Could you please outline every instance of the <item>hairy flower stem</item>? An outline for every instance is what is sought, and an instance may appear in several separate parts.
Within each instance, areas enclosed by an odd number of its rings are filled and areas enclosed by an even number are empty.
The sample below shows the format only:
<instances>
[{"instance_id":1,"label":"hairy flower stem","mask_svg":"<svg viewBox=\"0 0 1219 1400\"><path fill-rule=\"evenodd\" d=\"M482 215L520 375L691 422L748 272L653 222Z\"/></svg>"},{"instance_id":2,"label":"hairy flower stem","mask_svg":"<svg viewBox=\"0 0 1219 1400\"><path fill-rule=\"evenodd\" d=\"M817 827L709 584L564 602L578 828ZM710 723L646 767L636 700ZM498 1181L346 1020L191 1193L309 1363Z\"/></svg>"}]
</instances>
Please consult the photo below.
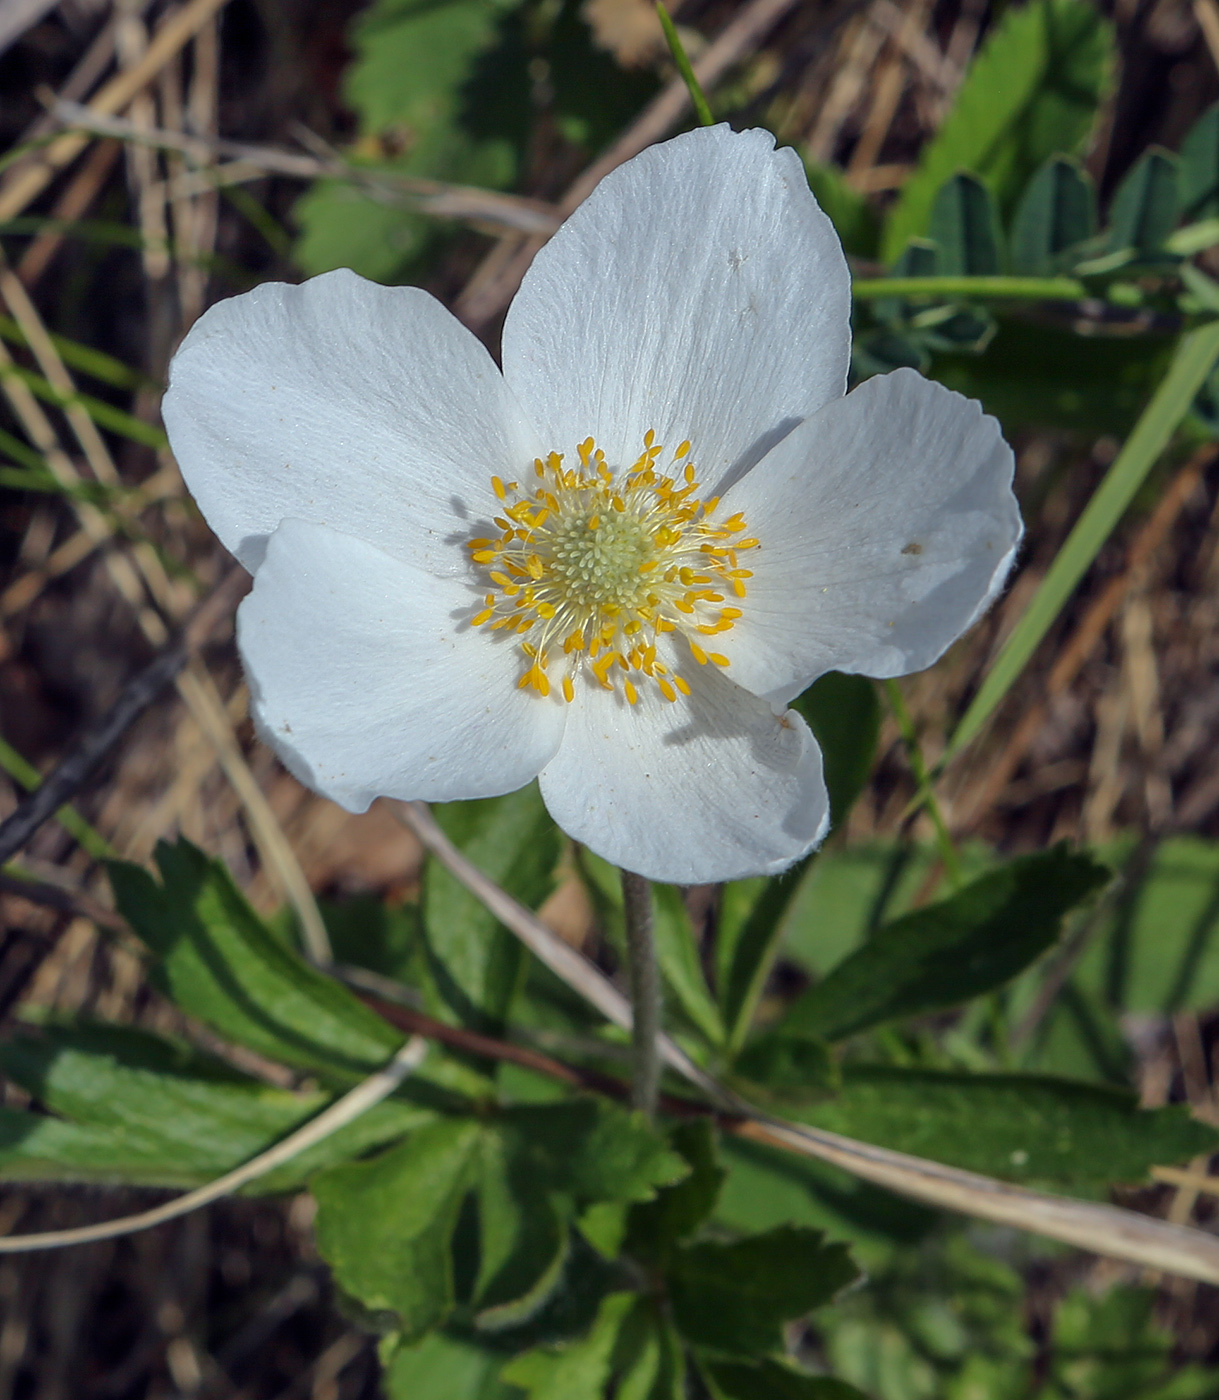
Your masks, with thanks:
<instances>
[{"instance_id":1,"label":"hairy flower stem","mask_svg":"<svg viewBox=\"0 0 1219 1400\"><path fill-rule=\"evenodd\" d=\"M661 989L654 941L650 882L646 878L623 870L622 875L631 1003L633 1010L632 1106L651 1118L655 1115L659 1089L660 1067L657 1039L660 1029Z\"/></svg>"}]
</instances>

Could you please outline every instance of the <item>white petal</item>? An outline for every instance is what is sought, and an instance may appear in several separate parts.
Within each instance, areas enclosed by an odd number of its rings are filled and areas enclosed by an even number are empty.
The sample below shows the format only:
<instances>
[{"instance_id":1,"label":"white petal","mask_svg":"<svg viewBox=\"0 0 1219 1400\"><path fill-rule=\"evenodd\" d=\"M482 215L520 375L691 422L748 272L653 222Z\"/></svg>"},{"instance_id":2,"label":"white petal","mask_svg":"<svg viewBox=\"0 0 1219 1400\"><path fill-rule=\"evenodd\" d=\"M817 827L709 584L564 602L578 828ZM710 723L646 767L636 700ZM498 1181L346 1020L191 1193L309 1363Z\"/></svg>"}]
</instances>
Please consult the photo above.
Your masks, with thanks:
<instances>
[{"instance_id":1,"label":"white petal","mask_svg":"<svg viewBox=\"0 0 1219 1400\"><path fill-rule=\"evenodd\" d=\"M690 697L667 703L651 683L640 683L637 704L628 706L620 689L611 693L590 682L577 688L560 751L541 772L541 791L550 813L564 830L607 860L653 879L683 885L710 882L781 871L821 840L829 823L820 749L801 717L792 710L780 718L769 705L728 682L713 666L683 668L693 689Z\"/></svg>"},{"instance_id":2,"label":"white petal","mask_svg":"<svg viewBox=\"0 0 1219 1400\"><path fill-rule=\"evenodd\" d=\"M516 688L521 669L515 649L455 618L469 609L463 586L390 557L368 543L309 522L287 520L273 532L252 591L239 610L238 640L250 682L259 730L299 780L351 811L362 811L379 795L410 799L445 800L499 795L530 781L556 751L563 731L565 707Z\"/></svg>"},{"instance_id":3,"label":"white petal","mask_svg":"<svg viewBox=\"0 0 1219 1400\"><path fill-rule=\"evenodd\" d=\"M833 226L817 205L794 150L773 150L773 137L760 130L736 134L723 125L688 133L647 150L611 173L538 254L507 316L503 337L504 375L551 450L571 453L576 443L593 434L612 466L629 466L639 454L648 429L670 450L689 438L700 481L716 490L748 467L797 422L844 392L849 361L850 276Z\"/></svg>"},{"instance_id":4,"label":"white petal","mask_svg":"<svg viewBox=\"0 0 1219 1400\"><path fill-rule=\"evenodd\" d=\"M754 572L737 626L715 638L718 649L730 657L732 680L776 702L786 701L829 668L887 678L927 667L980 616L1004 584L1021 535L1019 510L1012 489L1014 458L994 419L982 414L980 405L904 369L869 380L798 428L727 494L720 512L744 511L748 533L761 543L739 560Z\"/></svg>"},{"instance_id":5,"label":"white petal","mask_svg":"<svg viewBox=\"0 0 1219 1400\"><path fill-rule=\"evenodd\" d=\"M217 536L248 568L258 567L269 533L288 516L311 520L372 542L388 553L444 575L465 571L466 560L452 538L468 534L471 521L495 512L490 475L513 476L537 455L538 443L484 346L430 295L416 288L382 287L341 269L297 286L272 283L215 305L195 324L175 357L163 411L173 448L188 485Z\"/></svg>"}]
</instances>

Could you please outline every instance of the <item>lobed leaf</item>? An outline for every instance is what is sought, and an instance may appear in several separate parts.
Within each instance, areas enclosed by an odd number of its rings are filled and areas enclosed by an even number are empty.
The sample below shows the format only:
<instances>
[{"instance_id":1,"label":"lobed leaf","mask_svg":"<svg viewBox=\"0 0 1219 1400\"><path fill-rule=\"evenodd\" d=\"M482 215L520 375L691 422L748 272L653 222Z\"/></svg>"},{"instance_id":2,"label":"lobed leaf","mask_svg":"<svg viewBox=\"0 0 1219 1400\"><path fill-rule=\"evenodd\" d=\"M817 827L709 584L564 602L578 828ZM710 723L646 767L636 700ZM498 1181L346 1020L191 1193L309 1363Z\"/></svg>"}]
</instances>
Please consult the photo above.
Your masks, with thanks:
<instances>
[{"instance_id":1,"label":"lobed leaf","mask_svg":"<svg viewBox=\"0 0 1219 1400\"><path fill-rule=\"evenodd\" d=\"M677 1329L688 1343L713 1353L754 1356L783 1350L782 1327L828 1301L859 1275L844 1244L826 1244L820 1232L793 1226L782 1226L768 1232L730 1243L707 1241L681 1246L674 1254L669 1269L669 1296Z\"/></svg>"}]
</instances>

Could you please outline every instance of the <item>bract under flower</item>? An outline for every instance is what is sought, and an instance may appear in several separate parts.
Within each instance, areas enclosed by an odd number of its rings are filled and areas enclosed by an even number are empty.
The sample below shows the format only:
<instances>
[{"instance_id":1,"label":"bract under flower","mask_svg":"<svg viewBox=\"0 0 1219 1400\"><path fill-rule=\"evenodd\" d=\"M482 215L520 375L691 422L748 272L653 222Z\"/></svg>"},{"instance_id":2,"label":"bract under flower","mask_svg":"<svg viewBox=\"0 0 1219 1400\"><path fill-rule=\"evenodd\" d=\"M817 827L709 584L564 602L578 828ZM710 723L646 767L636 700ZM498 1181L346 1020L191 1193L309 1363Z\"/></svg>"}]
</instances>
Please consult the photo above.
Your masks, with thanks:
<instances>
[{"instance_id":1,"label":"bract under flower","mask_svg":"<svg viewBox=\"0 0 1219 1400\"><path fill-rule=\"evenodd\" d=\"M257 576L238 623L259 728L300 779L356 812L378 795L437 800L498 794L538 776L549 811L568 832L610 860L656 879L688 884L780 870L817 844L829 823L819 750L802 719L784 705L827 669L888 676L929 665L990 603L1006 577L1020 533L1009 448L978 406L906 370L871 381L844 398L849 352L850 279L833 229L814 201L797 158L765 134L712 127L651 148L610 175L537 256L505 321L502 375L479 342L423 291L379 287L340 271L296 287L272 284L212 308L190 333L174 361L164 416L186 479L214 530Z\"/></svg>"}]
</instances>

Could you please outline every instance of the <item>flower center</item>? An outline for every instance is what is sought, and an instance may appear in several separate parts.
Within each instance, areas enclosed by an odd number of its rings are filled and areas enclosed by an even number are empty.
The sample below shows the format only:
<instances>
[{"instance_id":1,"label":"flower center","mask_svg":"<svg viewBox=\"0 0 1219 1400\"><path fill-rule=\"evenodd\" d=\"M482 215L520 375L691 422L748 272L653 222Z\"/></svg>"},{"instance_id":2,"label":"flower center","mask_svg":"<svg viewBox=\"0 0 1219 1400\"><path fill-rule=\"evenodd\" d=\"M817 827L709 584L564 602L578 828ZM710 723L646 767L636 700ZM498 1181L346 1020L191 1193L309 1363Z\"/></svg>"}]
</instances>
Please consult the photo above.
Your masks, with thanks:
<instances>
[{"instance_id":1,"label":"flower center","mask_svg":"<svg viewBox=\"0 0 1219 1400\"><path fill-rule=\"evenodd\" d=\"M633 705L638 698L637 681L652 680L667 701L690 691L686 680L657 657L657 639L668 632L682 632L695 663L728 666L728 657L704 650L699 640L730 630L743 611L726 600L744 598L750 571L739 566L738 553L758 546L756 539L740 538L746 527L742 513L715 522L716 498L701 502L688 440L676 449L669 475L661 475L655 465L663 450L649 430L642 455L624 475L612 471L591 436L578 446L579 468L564 468L562 453L535 460L533 489L492 477L492 485L504 511L493 523L503 532L496 538L472 538L466 546L491 585L472 624L517 633L526 664L519 686L549 695L553 670L568 703L574 698L574 678L585 672L607 690L621 677L626 699Z\"/></svg>"}]
</instances>

